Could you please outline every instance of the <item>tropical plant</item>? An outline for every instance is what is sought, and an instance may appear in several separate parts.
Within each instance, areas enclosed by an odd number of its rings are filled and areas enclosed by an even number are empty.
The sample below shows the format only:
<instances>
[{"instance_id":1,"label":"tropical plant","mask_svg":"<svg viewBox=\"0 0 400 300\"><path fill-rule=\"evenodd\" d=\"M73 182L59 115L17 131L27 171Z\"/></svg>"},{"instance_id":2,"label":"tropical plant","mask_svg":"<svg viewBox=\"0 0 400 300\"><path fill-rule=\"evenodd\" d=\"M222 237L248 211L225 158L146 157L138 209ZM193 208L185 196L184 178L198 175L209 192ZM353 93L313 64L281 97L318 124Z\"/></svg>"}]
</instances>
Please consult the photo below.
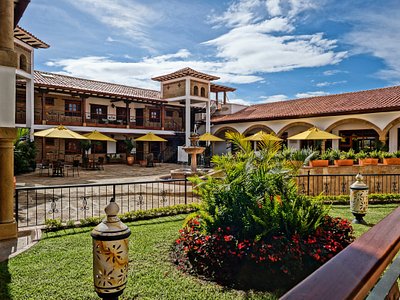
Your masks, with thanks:
<instances>
[{"instance_id":1,"label":"tropical plant","mask_svg":"<svg viewBox=\"0 0 400 300\"><path fill-rule=\"evenodd\" d=\"M350 149L346 152L342 152L341 157L342 157L342 155L346 158L340 158L343 159L349 159L353 160L356 159L356 155L353 149Z\"/></svg>"},{"instance_id":2,"label":"tropical plant","mask_svg":"<svg viewBox=\"0 0 400 300\"><path fill-rule=\"evenodd\" d=\"M341 157L343 153L338 149L330 149L328 153L329 153L329 160L332 161L342 159Z\"/></svg>"},{"instance_id":3,"label":"tropical plant","mask_svg":"<svg viewBox=\"0 0 400 300\"><path fill-rule=\"evenodd\" d=\"M368 154L364 151L362 150L356 154L356 158L359 159L364 159L368 157Z\"/></svg>"},{"instance_id":4,"label":"tropical plant","mask_svg":"<svg viewBox=\"0 0 400 300\"><path fill-rule=\"evenodd\" d=\"M31 142L29 137L30 131L28 128L17 128L17 137L14 141L14 175L34 171L36 167L36 153L37 153L35 144L32 140Z\"/></svg>"},{"instance_id":5,"label":"tropical plant","mask_svg":"<svg viewBox=\"0 0 400 300\"><path fill-rule=\"evenodd\" d=\"M371 150L368 154L368 157L371 158L380 158L381 156L381 151L373 150L372 152Z\"/></svg>"},{"instance_id":6,"label":"tropical plant","mask_svg":"<svg viewBox=\"0 0 400 300\"><path fill-rule=\"evenodd\" d=\"M394 151L393 153L394 157L399 158L400 158L400 151Z\"/></svg>"},{"instance_id":7,"label":"tropical plant","mask_svg":"<svg viewBox=\"0 0 400 300\"><path fill-rule=\"evenodd\" d=\"M129 156L134 148L136 147L136 141L134 139L126 137L126 139L124 141L126 148L126 152L127 156Z\"/></svg>"},{"instance_id":8,"label":"tropical plant","mask_svg":"<svg viewBox=\"0 0 400 300\"><path fill-rule=\"evenodd\" d=\"M292 170L288 169L285 162L278 155L279 145L272 143L261 143L259 154L255 155L248 142L239 133L229 133L226 137L236 145L237 153L213 157L215 168L225 173L224 178L215 178L211 177L204 181L198 177L190 179L197 185L196 190L202 199L199 211L188 216L180 237L176 242L177 264L192 265L191 271L218 279L228 279L238 283L249 274L249 270L261 271L259 281L265 282L275 276L277 282L286 280L290 283L301 274L308 273L348 244L351 240L351 226L346 222L343 230L339 228L342 221L327 220L327 209L319 199L312 199L297 193L297 186L293 178ZM336 232L343 242L334 252L324 253L316 249L329 249L330 243L329 232ZM307 254L314 257L314 263L310 264ZM329 226L333 224L325 234L323 228ZM316 242L319 246L314 248Z\"/></svg>"},{"instance_id":9,"label":"tropical plant","mask_svg":"<svg viewBox=\"0 0 400 300\"><path fill-rule=\"evenodd\" d=\"M392 152L387 152L381 151L380 156L380 158L384 159L385 158L395 158L395 154Z\"/></svg>"}]
</instances>

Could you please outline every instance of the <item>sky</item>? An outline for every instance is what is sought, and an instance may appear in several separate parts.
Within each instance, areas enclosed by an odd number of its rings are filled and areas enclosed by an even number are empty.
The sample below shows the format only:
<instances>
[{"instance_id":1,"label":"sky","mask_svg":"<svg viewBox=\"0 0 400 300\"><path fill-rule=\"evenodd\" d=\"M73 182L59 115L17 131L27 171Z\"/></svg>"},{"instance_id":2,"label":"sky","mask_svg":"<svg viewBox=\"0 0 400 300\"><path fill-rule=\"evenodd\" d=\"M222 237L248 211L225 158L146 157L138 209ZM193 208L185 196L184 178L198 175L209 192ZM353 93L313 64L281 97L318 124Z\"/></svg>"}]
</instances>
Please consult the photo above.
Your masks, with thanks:
<instances>
[{"instance_id":1,"label":"sky","mask_svg":"<svg viewBox=\"0 0 400 300\"><path fill-rule=\"evenodd\" d=\"M24 28L50 45L49 49L35 50L35 69L78 77L122 84L143 88L159 90L159 83L151 80L152 77L169 73L187 67L221 77L217 83L236 88L235 92L228 94L230 103L252 104L386 87L400 84L400 4L398 0L250 0L224 1L202 0L32 0L19 24Z\"/></svg>"}]
</instances>

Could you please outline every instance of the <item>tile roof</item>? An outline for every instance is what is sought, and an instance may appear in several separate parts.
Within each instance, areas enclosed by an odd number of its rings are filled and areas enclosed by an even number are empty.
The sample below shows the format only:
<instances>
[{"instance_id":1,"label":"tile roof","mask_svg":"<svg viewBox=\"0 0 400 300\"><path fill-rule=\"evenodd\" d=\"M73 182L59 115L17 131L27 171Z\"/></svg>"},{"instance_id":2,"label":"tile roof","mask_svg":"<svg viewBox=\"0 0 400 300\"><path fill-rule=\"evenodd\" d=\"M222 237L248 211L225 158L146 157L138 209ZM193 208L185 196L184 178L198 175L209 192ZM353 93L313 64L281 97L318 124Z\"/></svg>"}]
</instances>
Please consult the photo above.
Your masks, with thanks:
<instances>
[{"instance_id":1,"label":"tile roof","mask_svg":"<svg viewBox=\"0 0 400 300\"><path fill-rule=\"evenodd\" d=\"M39 71L34 71L34 83L36 87L60 89L61 90L75 92L79 94L85 94L99 96L103 96L111 98L134 100L138 99L143 100L162 102L166 101L161 99L161 95L159 91L139 88L128 86L104 82L79 78L63 75Z\"/></svg>"},{"instance_id":2,"label":"tile roof","mask_svg":"<svg viewBox=\"0 0 400 300\"><path fill-rule=\"evenodd\" d=\"M222 123L245 122L259 120L265 120L288 119L321 116L362 113L390 111L396 110L400 110L400 85L391 87L339 94L306 98L284 101L253 105L248 107L234 114L215 117L211 119L213 123Z\"/></svg>"},{"instance_id":3,"label":"tile roof","mask_svg":"<svg viewBox=\"0 0 400 300\"><path fill-rule=\"evenodd\" d=\"M152 80L159 81L165 81L182 77L189 76L206 80L216 80L220 79L219 77L212 75L211 75L194 70L188 67L184 68L168 74L155 77L152 78Z\"/></svg>"},{"instance_id":4,"label":"tile roof","mask_svg":"<svg viewBox=\"0 0 400 300\"><path fill-rule=\"evenodd\" d=\"M41 40L25 29L17 25L14 29L14 37L19 40L37 49L41 48L45 49L50 47L49 45Z\"/></svg>"}]
</instances>

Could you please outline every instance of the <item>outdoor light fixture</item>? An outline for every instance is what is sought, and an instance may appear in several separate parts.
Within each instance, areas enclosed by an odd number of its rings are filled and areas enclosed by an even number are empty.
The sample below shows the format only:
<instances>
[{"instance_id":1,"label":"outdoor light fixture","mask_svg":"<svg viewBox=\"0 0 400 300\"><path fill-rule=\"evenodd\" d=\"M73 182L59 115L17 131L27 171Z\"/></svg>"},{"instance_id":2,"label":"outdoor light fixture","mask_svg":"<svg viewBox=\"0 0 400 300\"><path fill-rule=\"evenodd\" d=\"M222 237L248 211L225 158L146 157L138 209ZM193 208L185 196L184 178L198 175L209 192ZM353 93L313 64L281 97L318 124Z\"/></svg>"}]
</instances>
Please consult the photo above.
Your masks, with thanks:
<instances>
[{"instance_id":1,"label":"outdoor light fixture","mask_svg":"<svg viewBox=\"0 0 400 300\"><path fill-rule=\"evenodd\" d=\"M105 208L106 218L92 230L91 235L93 239L93 276L95 289L99 297L106 299L117 299L123 292L126 286L128 270L128 246L129 242L128 238L131 233L129 228L121 222L117 215L119 211L119 207L115 202L113 197L110 202Z\"/></svg>"},{"instance_id":2,"label":"outdoor light fixture","mask_svg":"<svg viewBox=\"0 0 400 300\"><path fill-rule=\"evenodd\" d=\"M363 177L360 173L356 175L356 181L350 187L350 209L355 218L352 222L356 224L362 224L366 225L367 224L363 218L366 214L368 206L368 187L363 181Z\"/></svg>"}]
</instances>

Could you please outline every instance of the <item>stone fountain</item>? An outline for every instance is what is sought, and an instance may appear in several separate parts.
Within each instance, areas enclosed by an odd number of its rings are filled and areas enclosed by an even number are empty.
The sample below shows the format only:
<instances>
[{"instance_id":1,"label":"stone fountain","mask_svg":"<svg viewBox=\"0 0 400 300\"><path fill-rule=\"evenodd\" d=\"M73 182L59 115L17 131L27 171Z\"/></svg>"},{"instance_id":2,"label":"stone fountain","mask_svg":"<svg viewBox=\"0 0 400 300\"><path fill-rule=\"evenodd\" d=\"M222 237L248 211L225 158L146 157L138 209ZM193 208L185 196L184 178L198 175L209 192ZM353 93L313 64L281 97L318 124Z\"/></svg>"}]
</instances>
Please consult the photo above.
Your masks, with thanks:
<instances>
[{"instance_id":1,"label":"stone fountain","mask_svg":"<svg viewBox=\"0 0 400 300\"><path fill-rule=\"evenodd\" d=\"M183 147L183 150L189 155L191 155L191 169L192 175L197 174L197 154L201 154L205 151L205 147L202 147L198 146L199 135L192 135L189 139L191 143L191 145L187 147Z\"/></svg>"},{"instance_id":2,"label":"stone fountain","mask_svg":"<svg viewBox=\"0 0 400 300\"><path fill-rule=\"evenodd\" d=\"M194 175L203 174L203 172L200 172L197 168L197 154L201 154L205 151L205 147L202 147L198 146L199 135L195 134L197 135L193 135L189 138L192 145L188 146L182 148L186 153L191 155L191 163L190 170L188 169L179 169L173 170L170 172L171 176L170 178L175 179L182 179L186 177L192 176Z\"/></svg>"}]
</instances>

